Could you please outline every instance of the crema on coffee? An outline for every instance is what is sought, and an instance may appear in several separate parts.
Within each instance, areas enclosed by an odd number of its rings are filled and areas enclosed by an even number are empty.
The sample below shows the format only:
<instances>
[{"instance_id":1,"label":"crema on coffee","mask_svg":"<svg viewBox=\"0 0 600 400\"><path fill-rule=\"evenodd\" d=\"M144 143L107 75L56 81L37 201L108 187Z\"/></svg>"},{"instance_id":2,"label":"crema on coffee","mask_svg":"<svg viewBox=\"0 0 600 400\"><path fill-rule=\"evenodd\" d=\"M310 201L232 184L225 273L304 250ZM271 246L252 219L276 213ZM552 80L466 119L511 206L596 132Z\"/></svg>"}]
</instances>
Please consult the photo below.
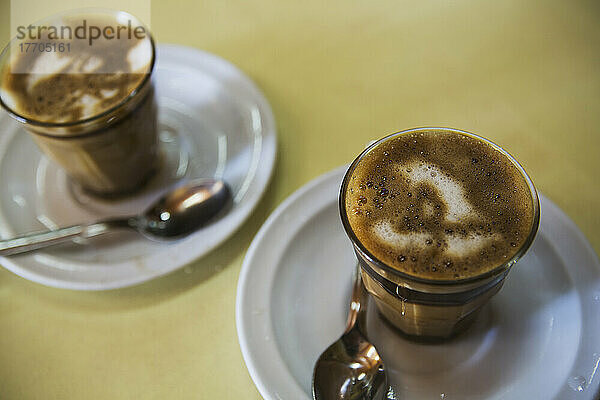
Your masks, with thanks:
<instances>
[{"instance_id":1,"label":"crema on coffee","mask_svg":"<svg viewBox=\"0 0 600 400\"><path fill-rule=\"evenodd\" d=\"M474 277L494 269L510 260L523 245L531 231L534 217L534 203L527 181L515 163L486 141L465 134L432 129L427 131L418 130L392 136L376 145L359 159L350 175L345 194L345 210L352 232L369 253L387 265L401 272L418 278L432 280L456 280Z\"/></svg>"},{"instance_id":2,"label":"crema on coffee","mask_svg":"<svg viewBox=\"0 0 600 400\"><path fill-rule=\"evenodd\" d=\"M40 122L55 123L72 123L92 117L116 106L132 93L152 71L153 51L149 35L139 38L125 35L103 40L97 40L91 45L87 40L74 40L72 31L83 21L93 26L106 27L115 30L120 27L115 19L99 16L76 17L65 17L57 23L70 28L71 39L66 38L47 42L54 45L54 51L40 51L36 45L30 49L30 44L41 45L46 41L40 37L36 43L26 43L25 47L13 47L10 62L5 65L1 74L2 99L8 107L23 117ZM62 52L56 50L56 44L63 44Z\"/></svg>"}]
</instances>

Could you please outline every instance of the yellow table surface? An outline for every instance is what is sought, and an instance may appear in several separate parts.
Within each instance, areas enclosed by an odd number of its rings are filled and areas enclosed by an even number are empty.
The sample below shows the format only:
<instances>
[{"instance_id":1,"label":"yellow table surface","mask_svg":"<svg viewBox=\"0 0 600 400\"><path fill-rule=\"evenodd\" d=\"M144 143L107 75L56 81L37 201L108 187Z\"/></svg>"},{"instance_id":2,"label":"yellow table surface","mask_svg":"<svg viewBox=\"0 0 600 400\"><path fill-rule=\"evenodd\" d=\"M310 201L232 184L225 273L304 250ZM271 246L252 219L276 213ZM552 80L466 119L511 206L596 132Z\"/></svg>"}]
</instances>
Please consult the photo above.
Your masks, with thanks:
<instances>
[{"instance_id":1,"label":"yellow table surface","mask_svg":"<svg viewBox=\"0 0 600 400\"><path fill-rule=\"evenodd\" d=\"M235 326L235 302L237 278L246 249L268 214L287 196L313 178L354 158L368 141L405 128L429 125L451 126L479 133L502 145L522 163L541 192L553 200L577 223L597 252L600 248L600 135L600 4L595 1L384 1L184 1L152 2L152 29L158 42L179 43L210 51L235 63L259 85L272 105L278 127L278 158L273 179L257 210L232 238L206 257L193 263L187 273L181 270L137 287L105 292L76 292L43 287L0 269L0 399L260 399L241 357ZM0 39L8 41L8 0L0 1Z\"/></svg>"}]
</instances>

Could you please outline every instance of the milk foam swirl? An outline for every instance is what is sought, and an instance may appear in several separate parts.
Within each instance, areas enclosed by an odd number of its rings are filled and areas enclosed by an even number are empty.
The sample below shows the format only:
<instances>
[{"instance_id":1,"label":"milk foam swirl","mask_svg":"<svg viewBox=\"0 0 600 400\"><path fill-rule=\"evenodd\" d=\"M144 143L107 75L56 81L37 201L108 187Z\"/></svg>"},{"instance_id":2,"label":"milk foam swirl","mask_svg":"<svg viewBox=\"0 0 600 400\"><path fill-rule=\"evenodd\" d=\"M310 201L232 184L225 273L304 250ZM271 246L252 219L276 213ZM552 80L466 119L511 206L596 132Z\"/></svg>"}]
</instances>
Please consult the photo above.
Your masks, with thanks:
<instances>
[{"instance_id":1,"label":"milk foam swirl","mask_svg":"<svg viewBox=\"0 0 600 400\"><path fill-rule=\"evenodd\" d=\"M490 270L508 260L523 243L531 229L533 217L533 201L526 180L510 159L483 141L473 137L444 131L420 131L396 136L379 144L359 161L351 175L346 190L345 208L351 228L361 243L377 258L400 271L428 279L456 279L470 277Z\"/></svg>"},{"instance_id":2,"label":"milk foam swirl","mask_svg":"<svg viewBox=\"0 0 600 400\"><path fill-rule=\"evenodd\" d=\"M30 120L52 123L66 123L80 121L97 115L117 105L135 90L150 75L154 53L153 46L149 35L140 39L123 37L95 41L91 47L86 40L68 39L59 41L64 45L69 44L68 51L63 52L53 51L21 51L13 49L9 60L0 72L0 94L4 103L18 114ZM114 18L106 16L88 17L91 23L95 20L97 25L119 25ZM81 19L73 17L60 20L61 25L76 26ZM46 37L39 37L39 44L50 40Z\"/></svg>"}]
</instances>

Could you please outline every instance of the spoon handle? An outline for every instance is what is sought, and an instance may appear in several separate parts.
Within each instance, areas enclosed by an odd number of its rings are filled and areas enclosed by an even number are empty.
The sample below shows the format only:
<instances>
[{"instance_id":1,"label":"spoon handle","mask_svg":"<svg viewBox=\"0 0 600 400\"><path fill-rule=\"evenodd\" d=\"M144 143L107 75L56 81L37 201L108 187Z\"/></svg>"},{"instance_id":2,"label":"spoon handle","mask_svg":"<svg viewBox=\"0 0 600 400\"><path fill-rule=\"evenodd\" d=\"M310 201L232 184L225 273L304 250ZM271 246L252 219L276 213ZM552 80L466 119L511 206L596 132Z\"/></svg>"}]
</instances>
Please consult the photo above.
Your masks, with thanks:
<instances>
[{"instance_id":1,"label":"spoon handle","mask_svg":"<svg viewBox=\"0 0 600 400\"><path fill-rule=\"evenodd\" d=\"M105 233L116 227L123 227L130 226L129 219L121 219L117 220L110 220L89 224L75 225L54 230L33 233L14 238L4 240L0 240L0 256L7 256L31 251L51 246L57 244L67 242L73 239L80 238L85 239L97 236Z\"/></svg>"},{"instance_id":2,"label":"spoon handle","mask_svg":"<svg viewBox=\"0 0 600 400\"><path fill-rule=\"evenodd\" d=\"M354 273L355 273L352 293L350 310L348 315L345 333L348 333L357 323L360 329L364 328L366 313L367 302L368 296L363 281L362 283L361 268L357 262Z\"/></svg>"}]
</instances>

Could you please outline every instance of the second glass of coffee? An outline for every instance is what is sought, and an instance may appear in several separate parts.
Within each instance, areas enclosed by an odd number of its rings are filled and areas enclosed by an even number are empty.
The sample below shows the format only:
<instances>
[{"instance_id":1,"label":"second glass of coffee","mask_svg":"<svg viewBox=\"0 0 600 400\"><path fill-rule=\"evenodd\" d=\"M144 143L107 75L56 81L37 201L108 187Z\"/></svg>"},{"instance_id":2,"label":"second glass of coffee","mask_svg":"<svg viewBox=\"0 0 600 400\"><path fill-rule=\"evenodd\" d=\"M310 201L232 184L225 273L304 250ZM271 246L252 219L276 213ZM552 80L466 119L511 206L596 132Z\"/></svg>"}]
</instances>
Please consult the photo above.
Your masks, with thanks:
<instances>
[{"instance_id":1,"label":"second glass of coffee","mask_svg":"<svg viewBox=\"0 0 600 400\"><path fill-rule=\"evenodd\" d=\"M101 196L114 196L129 193L141 187L158 167L157 111L152 77L155 61L155 46L149 31L133 16L123 12L94 10L89 12L76 11L54 16L35 24L24 39L17 36L5 49L0 60L0 98L2 106L31 133L38 146L55 162L60 165L71 179L88 191Z\"/></svg>"}]
</instances>

